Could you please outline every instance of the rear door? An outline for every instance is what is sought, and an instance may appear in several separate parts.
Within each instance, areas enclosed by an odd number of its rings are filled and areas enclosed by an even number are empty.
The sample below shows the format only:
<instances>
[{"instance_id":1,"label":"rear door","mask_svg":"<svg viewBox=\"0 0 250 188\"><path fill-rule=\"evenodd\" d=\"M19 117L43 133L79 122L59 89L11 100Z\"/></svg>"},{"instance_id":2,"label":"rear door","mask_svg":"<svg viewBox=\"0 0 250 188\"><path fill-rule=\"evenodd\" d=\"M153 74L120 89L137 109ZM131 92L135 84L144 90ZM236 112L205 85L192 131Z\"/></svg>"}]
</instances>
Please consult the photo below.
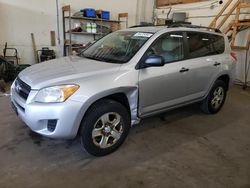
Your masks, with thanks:
<instances>
[{"instance_id":1,"label":"rear door","mask_svg":"<svg viewBox=\"0 0 250 188\"><path fill-rule=\"evenodd\" d=\"M187 93L190 100L196 99L204 96L207 92L210 87L213 80L219 73L221 69L221 66L223 62L223 58L221 58L221 54L225 51L225 47L224 36L200 32L187 32L187 45L189 49L188 57L189 61L189 67L190 71L189 76L188 82L189 80Z\"/></svg>"}]
</instances>

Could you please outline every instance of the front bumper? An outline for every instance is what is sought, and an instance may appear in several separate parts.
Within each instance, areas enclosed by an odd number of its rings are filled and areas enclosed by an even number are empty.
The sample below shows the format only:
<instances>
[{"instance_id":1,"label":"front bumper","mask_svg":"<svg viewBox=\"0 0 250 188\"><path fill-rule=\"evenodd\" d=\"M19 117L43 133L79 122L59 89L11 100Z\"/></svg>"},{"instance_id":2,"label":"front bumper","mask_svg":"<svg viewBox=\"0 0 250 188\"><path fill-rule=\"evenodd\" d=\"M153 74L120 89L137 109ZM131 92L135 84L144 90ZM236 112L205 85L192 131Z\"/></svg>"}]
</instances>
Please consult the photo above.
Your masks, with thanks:
<instances>
[{"instance_id":1,"label":"front bumper","mask_svg":"<svg viewBox=\"0 0 250 188\"><path fill-rule=\"evenodd\" d=\"M80 125L81 119L81 111L83 103L75 101L69 99L62 103L39 103L32 101L36 95L38 91L31 90L29 97L25 100L17 94L14 88L14 83L11 88L11 101L14 108L19 117L23 120L28 127L33 131L44 136L52 138L63 138L67 139L74 138L77 134ZM56 125L53 131L48 127L48 121L56 121Z\"/></svg>"}]
</instances>

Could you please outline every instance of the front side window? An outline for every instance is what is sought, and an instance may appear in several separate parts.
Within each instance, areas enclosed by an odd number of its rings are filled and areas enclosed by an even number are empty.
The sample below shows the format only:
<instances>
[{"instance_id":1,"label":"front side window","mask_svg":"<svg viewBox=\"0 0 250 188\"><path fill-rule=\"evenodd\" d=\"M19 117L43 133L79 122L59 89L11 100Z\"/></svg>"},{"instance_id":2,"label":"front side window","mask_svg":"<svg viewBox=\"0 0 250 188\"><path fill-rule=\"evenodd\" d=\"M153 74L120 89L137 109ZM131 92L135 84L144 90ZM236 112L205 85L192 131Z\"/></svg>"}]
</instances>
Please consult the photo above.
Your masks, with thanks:
<instances>
[{"instance_id":1,"label":"front side window","mask_svg":"<svg viewBox=\"0 0 250 188\"><path fill-rule=\"evenodd\" d=\"M162 36L156 40L157 41L153 43L146 53L148 55L146 56L155 55L162 56L166 64L167 63L178 61L184 59L184 38L182 33L180 32L176 32L172 33L169 33Z\"/></svg>"},{"instance_id":2,"label":"front side window","mask_svg":"<svg viewBox=\"0 0 250 188\"><path fill-rule=\"evenodd\" d=\"M113 33L106 36L101 39L92 45L82 53L84 57L101 61L115 63L125 63L129 61L138 51L146 42L146 41L154 34L145 32L127 31L119 31L114 33Z\"/></svg>"}]
</instances>

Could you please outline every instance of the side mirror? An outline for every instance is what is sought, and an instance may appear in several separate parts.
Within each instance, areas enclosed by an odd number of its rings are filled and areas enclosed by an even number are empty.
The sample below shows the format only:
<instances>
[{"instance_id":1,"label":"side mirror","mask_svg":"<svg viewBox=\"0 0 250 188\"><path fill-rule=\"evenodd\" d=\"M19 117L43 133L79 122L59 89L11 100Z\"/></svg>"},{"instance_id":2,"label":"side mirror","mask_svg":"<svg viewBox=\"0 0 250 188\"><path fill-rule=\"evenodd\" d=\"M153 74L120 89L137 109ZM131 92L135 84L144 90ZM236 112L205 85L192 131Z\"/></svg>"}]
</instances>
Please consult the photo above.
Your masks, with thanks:
<instances>
[{"instance_id":1,"label":"side mirror","mask_svg":"<svg viewBox=\"0 0 250 188\"><path fill-rule=\"evenodd\" d=\"M154 55L153 56L149 56L145 61L143 64L144 66L142 67L157 67L164 66L165 64L164 60L162 56L158 56Z\"/></svg>"}]
</instances>

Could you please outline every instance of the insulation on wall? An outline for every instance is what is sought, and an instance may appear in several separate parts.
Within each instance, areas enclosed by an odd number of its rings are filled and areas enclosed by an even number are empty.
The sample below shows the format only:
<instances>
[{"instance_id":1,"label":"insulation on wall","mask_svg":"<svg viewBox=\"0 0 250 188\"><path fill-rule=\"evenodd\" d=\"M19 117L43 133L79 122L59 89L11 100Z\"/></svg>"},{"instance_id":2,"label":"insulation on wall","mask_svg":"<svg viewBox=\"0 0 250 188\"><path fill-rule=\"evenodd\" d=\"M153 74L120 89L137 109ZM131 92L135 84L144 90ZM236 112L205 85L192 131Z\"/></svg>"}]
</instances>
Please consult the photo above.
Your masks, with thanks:
<instances>
[{"instance_id":1,"label":"insulation on wall","mask_svg":"<svg viewBox=\"0 0 250 188\"><path fill-rule=\"evenodd\" d=\"M207 0L157 0L157 7L172 5L176 4L180 4L191 3L198 2L209 1Z\"/></svg>"}]
</instances>

